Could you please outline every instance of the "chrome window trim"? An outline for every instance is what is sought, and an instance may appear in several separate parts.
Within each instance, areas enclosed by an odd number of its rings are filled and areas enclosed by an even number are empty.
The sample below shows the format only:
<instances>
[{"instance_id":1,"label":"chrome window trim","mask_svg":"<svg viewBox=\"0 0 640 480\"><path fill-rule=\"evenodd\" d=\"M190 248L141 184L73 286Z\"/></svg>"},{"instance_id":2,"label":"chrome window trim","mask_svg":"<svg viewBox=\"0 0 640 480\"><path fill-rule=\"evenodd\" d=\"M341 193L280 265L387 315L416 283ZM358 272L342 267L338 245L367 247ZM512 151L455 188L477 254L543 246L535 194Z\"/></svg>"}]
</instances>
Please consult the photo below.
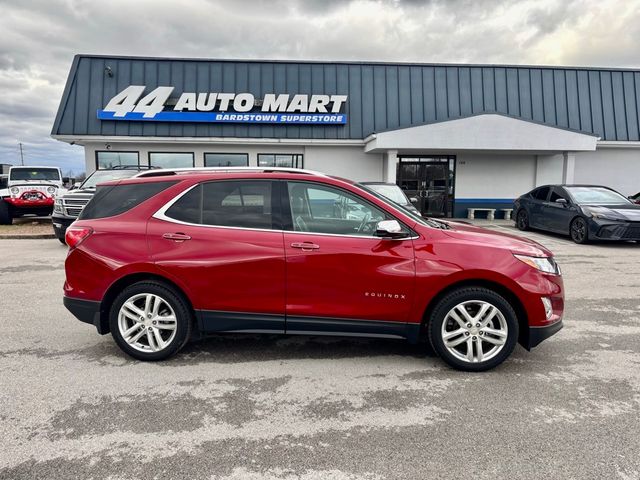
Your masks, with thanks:
<instances>
[{"instance_id":1,"label":"chrome window trim","mask_svg":"<svg viewBox=\"0 0 640 480\"><path fill-rule=\"evenodd\" d=\"M356 235L323 233L311 232L301 232L292 230L274 229L239 227L217 225L199 224L178 220L167 216L166 211L170 208L181 198L193 189L202 184L202 182L193 185L182 192L168 202L152 215L152 217L170 223L195 227L252 231L257 231L311 235L315 235L335 237L343 237L365 239L375 239L379 241L388 240L381 237L373 236ZM419 235L400 239L393 239L393 241L402 241L418 239Z\"/></svg>"}]
</instances>

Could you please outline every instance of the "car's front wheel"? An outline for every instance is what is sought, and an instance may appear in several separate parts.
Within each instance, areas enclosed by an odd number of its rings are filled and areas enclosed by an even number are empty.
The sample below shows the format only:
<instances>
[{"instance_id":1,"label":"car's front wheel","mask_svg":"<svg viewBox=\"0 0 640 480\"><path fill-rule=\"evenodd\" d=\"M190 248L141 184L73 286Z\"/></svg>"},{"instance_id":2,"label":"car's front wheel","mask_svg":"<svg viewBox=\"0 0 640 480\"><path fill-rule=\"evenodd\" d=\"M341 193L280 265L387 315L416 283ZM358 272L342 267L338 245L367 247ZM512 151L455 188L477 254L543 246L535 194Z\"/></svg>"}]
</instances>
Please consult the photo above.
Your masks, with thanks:
<instances>
[{"instance_id":1,"label":"car's front wheel","mask_svg":"<svg viewBox=\"0 0 640 480\"><path fill-rule=\"evenodd\" d=\"M428 327L429 339L434 349L445 362L456 369L467 371L484 371L495 367L503 362L512 352L518 340L518 323L516 315L510 303L495 291L480 287L465 287L451 292L439 301L432 312Z\"/></svg>"},{"instance_id":2,"label":"car's front wheel","mask_svg":"<svg viewBox=\"0 0 640 480\"><path fill-rule=\"evenodd\" d=\"M516 219L516 225L519 230L524 231L529 230L530 226L529 223L529 219L527 211L523 209L522 209L517 212Z\"/></svg>"},{"instance_id":3,"label":"car's front wheel","mask_svg":"<svg viewBox=\"0 0 640 480\"><path fill-rule=\"evenodd\" d=\"M577 217L570 223L570 236L573 241L578 244L584 244L588 242L588 229L587 224L585 219L581 217Z\"/></svg>"},{"instance_id":4,"label":"car's front wheel","mask_svg":"<svg viewBox=\"0 0 640 480\"><path fill-rule=\"evenodd\" d=\"M163 360L177 353L188 341L191 331L193 320L191 309L181 295L172 288L162 283L150 281L142 281L134 284L124 289L113 302L110 312L110 330L115 341L124 352L137 359L148 361Z\"/></svg>"}]
</instances>

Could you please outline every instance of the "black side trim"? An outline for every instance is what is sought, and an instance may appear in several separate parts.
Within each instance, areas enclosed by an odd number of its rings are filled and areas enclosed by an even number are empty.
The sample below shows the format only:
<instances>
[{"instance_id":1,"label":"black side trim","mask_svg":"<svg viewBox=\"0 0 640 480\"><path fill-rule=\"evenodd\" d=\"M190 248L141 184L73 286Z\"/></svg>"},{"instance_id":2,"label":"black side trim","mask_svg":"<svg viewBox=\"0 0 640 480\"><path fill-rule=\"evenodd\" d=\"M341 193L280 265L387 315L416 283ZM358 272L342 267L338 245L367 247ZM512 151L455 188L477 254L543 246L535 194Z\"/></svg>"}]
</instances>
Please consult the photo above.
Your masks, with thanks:
<instances>
[{"instance_id":1,"label":"black side trim","mask_svg":"<svg viewBox=\"0 0 640 480\"><path fill-rule=\"evenodd\" d=\"M261 314L241 312L230 312L201 310L197 312L200 319L203 332L234 332L257 333L285 333L285 316L276 314Z\"/></svg>"},{"instance_id":2,"label":"black side trim","mask_svg":"<svg viewBox=\"0 0 640 480\"><path fill-rule=\"evenodd\" d=\"M101 304L97 301L92 301L73 298L64 296L63 301L64 306L80 321L86 323L91 324L95 326L99 334L104 334L108 333L108 329L105 331L100 320L100 310Z\"/></svg>"},{"instance_id":3,"label":"black side trim","mask_svg":"<svg viewBox=\"0 0 640 480\"><path fill-rule=\"evenodd\" d=\"M530 350L540 344L541 342L555 334L563 328L563 324L562 320L548 326L542 327L529 327L529 336L527 349Z\"/></svg>"},{"instance_id":4,"label":"black side trim","mask_svg":"<svg viewBox=\"0 0 640 480\"><path fill-rule=\"evenodd\" d=\"M383 337L388 338L407 338L407 324L402 322L370 320L361 320L321 317L287 316L286 323L286 334L293 334L335 335L352 336Z\"/></svg>"}]
</instances>

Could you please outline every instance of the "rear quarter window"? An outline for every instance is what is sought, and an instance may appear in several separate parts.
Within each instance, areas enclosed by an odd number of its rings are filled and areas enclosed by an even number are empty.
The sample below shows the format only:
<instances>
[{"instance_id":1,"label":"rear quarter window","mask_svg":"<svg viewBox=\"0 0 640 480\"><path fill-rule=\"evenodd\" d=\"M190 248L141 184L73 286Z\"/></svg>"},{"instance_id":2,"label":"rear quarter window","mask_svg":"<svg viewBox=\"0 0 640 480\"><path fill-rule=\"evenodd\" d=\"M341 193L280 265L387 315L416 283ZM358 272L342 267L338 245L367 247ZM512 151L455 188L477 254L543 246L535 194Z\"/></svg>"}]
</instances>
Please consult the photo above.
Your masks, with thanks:
<instances>
[{"instance_id":1,"label":"rear quarter window","mask_svg":"<svg viewBox=\"0 0 640 480\"><path fill-rule=\"evenodd\" d=\"M172 181L165 182L160 182L127 184L98 187L94 196L82 211L78 220L105 218L118 215L130 210L145 201L178 182Z\"/></svg>"}]
</instances>

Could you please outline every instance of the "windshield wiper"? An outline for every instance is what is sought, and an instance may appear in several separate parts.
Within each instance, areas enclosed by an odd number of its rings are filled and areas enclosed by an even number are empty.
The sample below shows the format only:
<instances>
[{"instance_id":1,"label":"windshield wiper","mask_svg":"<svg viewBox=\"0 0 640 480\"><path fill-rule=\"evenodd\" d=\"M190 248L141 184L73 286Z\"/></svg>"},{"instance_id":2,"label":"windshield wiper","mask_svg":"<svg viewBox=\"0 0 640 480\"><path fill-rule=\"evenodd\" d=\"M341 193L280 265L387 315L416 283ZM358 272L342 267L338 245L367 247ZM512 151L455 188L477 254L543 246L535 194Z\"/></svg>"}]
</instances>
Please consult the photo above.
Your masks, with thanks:
<instances>
[{"instance_id":1,"label":"windshield wiper","mask_svg":"<svg viewBox=\"0 0 640 480\"><path fill-rule=\"evenodd\" d=\"M443 222L436 220L432 218L426 217L424 220L426 224L434 228L442 229L446 230L451 228L449 225Z\"/></svg>"}]
</instances>

